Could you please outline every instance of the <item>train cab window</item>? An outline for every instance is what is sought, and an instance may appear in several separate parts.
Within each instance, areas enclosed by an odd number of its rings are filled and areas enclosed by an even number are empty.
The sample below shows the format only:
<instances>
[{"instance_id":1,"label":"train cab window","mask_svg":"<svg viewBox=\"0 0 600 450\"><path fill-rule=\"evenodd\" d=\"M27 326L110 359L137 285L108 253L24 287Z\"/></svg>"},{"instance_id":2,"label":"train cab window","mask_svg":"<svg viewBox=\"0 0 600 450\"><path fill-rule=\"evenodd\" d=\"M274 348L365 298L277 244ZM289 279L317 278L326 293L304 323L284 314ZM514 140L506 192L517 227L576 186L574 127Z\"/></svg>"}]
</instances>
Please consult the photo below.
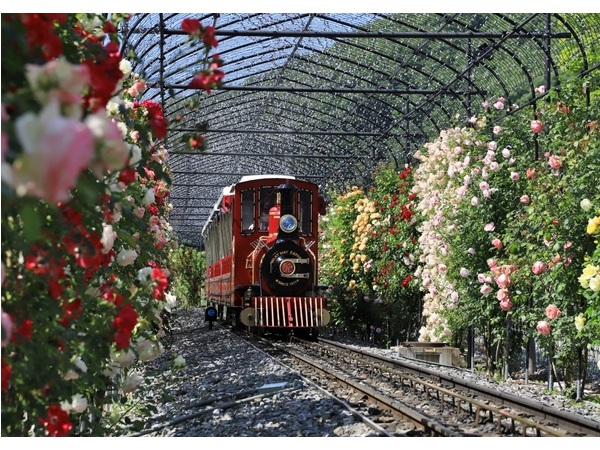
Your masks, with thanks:
<instances>
[{"instance_id":1,"label":"train cab window","mask_svg":"<svg viewBox=\"0 0 600 450\"><path fill-rule=\"evenodd\" d=\"M312 195L310 191L300 190L298 194L298 222L299 232L305 235L312 235L312 223L313 219L312 214Z\"/></svg>"},{"instance_id":2,"label":"train cab window","mask_svg":"<svg viewBox=\"0 0 600 450\"><path fill-rule=\"evenodd\" d=\"M276 186L270 186L266 187L261 187L259 193L260 212L259 221L259 231L266 232L269 228L269 212L271 208L276 204L277 199L276 190Z\"/></svg>"},{"instance_id":3,"label":"train cab window","mask_svg":"<svg viewBox=\"0 0 600 450\"><path fill-rule=\"evenodd\" d=\"M254 189L246 189L241 192L242 225L242 234L250 234L254 231L255 225L255 208Z\"/></svg>"}]
</instances>

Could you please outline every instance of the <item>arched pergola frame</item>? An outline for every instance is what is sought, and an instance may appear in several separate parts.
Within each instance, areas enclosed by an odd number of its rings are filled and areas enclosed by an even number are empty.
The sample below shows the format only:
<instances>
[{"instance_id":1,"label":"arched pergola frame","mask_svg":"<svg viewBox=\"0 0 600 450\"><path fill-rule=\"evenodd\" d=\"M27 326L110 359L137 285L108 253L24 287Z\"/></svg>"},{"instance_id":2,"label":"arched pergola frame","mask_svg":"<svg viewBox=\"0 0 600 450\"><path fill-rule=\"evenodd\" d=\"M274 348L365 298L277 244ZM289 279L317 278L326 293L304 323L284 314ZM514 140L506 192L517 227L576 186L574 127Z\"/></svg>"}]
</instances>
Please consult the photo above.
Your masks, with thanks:
<instances>
[{"instance_id":1,"label":"arched pergola frame","mask_svg":"<svg viewBox=\"0 0 600 450\"><path fill-rule=\"evenodd\" d=\"M588 66L589 54L600 52L600 14L400 13L392 14L306 13L196 14L170 13L133 14L120 28L124 54L135 53L134 71L143 76L149 86L143 97L160 102L171 126L164 142L170 154L168 163L172 179L170 201L174 206L170 222L181 243L202 247L200 232L223 187L233 183L242 175L281 173L316 181L326 194L369 183L371 173L380 161L394 161L397 167L409 160L414 151L437 136L442 129L456 125L456 116L465 121L480 110L481 102L503 96L510 105L518 100L520 108L531 108L532 118L542 97L534 89L543 84L547 90L560 87L561 69L569 59L581 60L584 74L599 68ZM191 80L200 69L200 48L189 43L180 23L187 17L198 18L204 26L214 26L225 75L223 87L208 94L188 87ZM205 136L207 151L198 152L186 146L185 137L194 133Z\"/></svg>"}]
</instances>

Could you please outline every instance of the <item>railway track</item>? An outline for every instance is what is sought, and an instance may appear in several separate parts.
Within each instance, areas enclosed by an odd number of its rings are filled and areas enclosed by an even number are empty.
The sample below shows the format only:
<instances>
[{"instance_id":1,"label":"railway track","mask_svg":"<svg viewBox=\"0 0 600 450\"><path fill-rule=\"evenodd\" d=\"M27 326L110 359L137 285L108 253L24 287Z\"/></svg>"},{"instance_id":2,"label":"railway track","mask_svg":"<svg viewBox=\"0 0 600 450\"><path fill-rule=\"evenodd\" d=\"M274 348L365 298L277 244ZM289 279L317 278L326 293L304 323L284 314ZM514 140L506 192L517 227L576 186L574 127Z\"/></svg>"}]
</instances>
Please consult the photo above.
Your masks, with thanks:
<instances>
[{"instance_id":1,"label":"railway track","mask_svg":"<svg viewBox=\"0 0 600 450\"><path fill-rule=\"evenodd\" d=\"M317 342L291 338L290 342L263 341L261 345L264 351L292 366L314 381L326 386L339 399L348 403L355 415L382 435L395 436L576 436L600 436L600 423L530 400L484 387L460 377L448 375L437 370L408 362L379 356L332 341L321 339Z\"/></svg>"}]
</instances>

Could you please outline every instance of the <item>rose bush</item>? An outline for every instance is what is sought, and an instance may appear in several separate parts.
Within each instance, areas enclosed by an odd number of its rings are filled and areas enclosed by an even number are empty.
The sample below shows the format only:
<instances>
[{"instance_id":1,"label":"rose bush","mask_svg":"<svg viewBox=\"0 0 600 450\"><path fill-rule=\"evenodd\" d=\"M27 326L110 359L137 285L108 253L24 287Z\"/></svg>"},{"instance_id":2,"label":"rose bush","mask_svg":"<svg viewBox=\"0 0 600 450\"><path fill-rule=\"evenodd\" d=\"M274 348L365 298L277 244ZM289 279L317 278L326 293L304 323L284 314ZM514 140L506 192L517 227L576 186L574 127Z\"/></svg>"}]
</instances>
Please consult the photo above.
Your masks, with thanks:
<instances>
[{"instance_id":1,"label":"rose bush","mask_svg":"<svg viewBox=\"0 0 600 450\"><path fill-rule=\"evenodd\" d=\"M96 14L3 14L2 99L2 436L109 435L122 417L107 414L108 407L119 403L140 383L134 363L155 359L162 351L160 339L165 333L164 315L175 303L176 299L169 291L169 249L175 245L168 222L170 177L166 163L169 152L159 143L166 135L168 124L158 103L142 99L145 83L120 54L116 25L125 16L111 15L111 22Z\"/></svg>"},{"instance_id":2,"label":"rose bush","mask_svg":"<svg viewBox=\"0 0 600 450\"><path fill-rule=\"evenodd\" d=\"M532 122L528 116L530 110L507 105L503 98L485 104L485 113L468 121L468 126L443 131L438 139L417 154L420 164L416 172L414 190L419 200L418 210L421 217L422 281L426 302L424 313L429 319L422 333L422 339L437 339L461 345L469 329L475 329L484 340L488 370L493 373L504 365L506 344L513 350L525 346L529 339L538 339L544 351L561 365L568 388L574 379L585 379L585 374L577 373L578 361L586 359L587 349L597 338L597 299L590 293L583 292L578 283L584 264L596 248L585 228L588 220L580 203L587 207L598 202L598 192L594 180L599 178L598 107L588 99L598 95L598 82L592 77L564 82L560 91L550 92L535 112L540 119ZM580 326L591 312L595 326ZM499 121L497 114L501 111L511 114ZM575 317L579 317L580 331L575 328ZM514 323L523 324L516 329Z\"/></svg>"},{"instance_id":3,"label":"rose bush","mask_svg":"<svg viewBox=\"0 0 600 450\"><path fill-rule=\"evenodd\" d=\"M399 171L393 166L384 165L376 170L373 185L368 194L357 187L338 197L330 208L330 212L322 220L321 272L324 280L330 286L328 295L336 323L379 344L387 346L401 339L405 341L416 338L421 297L417 285L413 280L418 258L417 250L416 219L414 215L414 198L410 191L412 184L412 171L409 166Z\"/></svg>"}]
</instances>

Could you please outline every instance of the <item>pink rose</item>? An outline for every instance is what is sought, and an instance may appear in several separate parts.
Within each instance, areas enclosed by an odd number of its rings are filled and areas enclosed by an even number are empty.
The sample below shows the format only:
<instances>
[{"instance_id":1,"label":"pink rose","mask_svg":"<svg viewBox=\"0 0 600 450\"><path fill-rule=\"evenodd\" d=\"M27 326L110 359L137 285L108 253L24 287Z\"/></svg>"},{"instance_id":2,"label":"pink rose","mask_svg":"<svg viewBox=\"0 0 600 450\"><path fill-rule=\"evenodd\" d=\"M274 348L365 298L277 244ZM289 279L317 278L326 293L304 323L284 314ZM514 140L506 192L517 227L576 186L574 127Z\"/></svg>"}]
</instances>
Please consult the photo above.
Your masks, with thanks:
<instances>
[{"instance_id":1,"label":"pink rose","mask_svg":"<svg viewBox=\"0 0 600 450\"><path fill-rule=\"evenodd\" d=\"M520 197L520 203L524 204L528 204L530 203L530 199L528 195L525 194Z\"/></svg>"},{"instance_id":2,"label":"pink rose","mask_svg":"<svg viewBox=\"0 0 600 450\"><path fill-rule=\"evenodd\" d=\"M507 288L511 285L511 281L509 277L506 273L502 273L497 277L496 282L499 288Z\"/></svg>"},{"instance_id":3,"label":"pink rose","mask_svg":"<svg viewBox=\"0 0 600 450\"><path fill-rule=\"evenodd\" d=\"M553 304L552 304L548 306L547 307L545 311L548 318L548 319L552 320L561 316L562 312Z\"/></svg>"},{"instance_id":4,"label":"pink rose","mask_svg":"<svg viewBox=\"0 0 600 450\"><path fill-rule=\"evenodd\" d=\"M94 154L94 143L92 134L86 125L75 119L65 117L61 115L58 102L52 99L41 111L38 116L30 112L19 117L15 123L17 137L24 150L24 154L17 160L21 163L12 167L18 167L13 174L14 187L23 186L28 193L52 203L67 201L70 197L70 191L76 184L82 170L88 166Z\"/></svg>"},{"instance_id":5,"label":"pink rose","mask_svg":"<svg viewBox=\"0 0 600 450\"><path fill-rule=\"evenodd\" d=\"M511 171L510 177L512 181L515 181L519 180L519 173L514 171L512 173Z\"/></svg>"},{"instance_id":6,"label":"pink rose","mask_svg":"<svg viewBox=\"0 0 600 450\"><path fill-rule=\"evenodd\" d=\"M509 299L508 290L503 288L504 289L499 289L497 293L497 299L501 302L506 301Z\"/></svg>"},{"instance_id":7,"label":"pink rose","mask_svg":"<svg viewBox=\"0 0 600 450\"><path fill-rule=\"evenodd\" d=\"M491 291L491 287L487 284L483 284L480 289L480 293L484 295L488 295Z\"/></svg>"},{"instance_id":8,"label":"pink rose","mask_svg":"<svg viewBox=\"0 0 600 450\"><path fill-rule=\"evenodd\" d=\"M530 128L532 132L536 134L540 133L543 129L544 126L543 125L541 121L537 120L532 120L530 124Z\"/></svg>"},{"instance_id":9,"label":"pink rose","mask_svg":"<svg viewBox=\"0 0 600 450\"><path fill-rule=\"evenodd\" d=\"M95 161L94 165L92 168L99 179L103 176L103 171L113 171L122 169L128 164L130 157L130 150L124 140L118 124L113 120L107 117L105 109L100 109L99 111L87 117L85 122L94 136L99 152L99 160Z\"/></svg>"},{"instance_id":10,"label":"pink rose","mask_svg":"<svg viewBox=\"0 0 600 450\"><path fill-rule=\"evenodd\" d=\"M536 329L539 333L543 335L547 335L551 333L551 328L547 321L538 321L537 326L536 324Z\"/></svg>"},{"instance_id":11,"label":"pink rose","mask_svg":"<svg viewBox=\"0 0 600 450\"><path fill-rule=\"evenodd\" d=\"M509 298L505 300L501 301L499 304L501 309L505 311L509 311L512 307L513 305Z\"/></svg>"},{"instance_id":12,"label":"pink rose","mask_svg":"<svg viewBox=\"0 0 600 450\"><path fill-rule=\"evenodd\" d=\"M544 272L547 268L546 264L540 261L536 261L532 266L532 272L536 275L538 275Z\"/></svg>"},{"instance_id":13,"label":"pink rose","mask_svg":"<svg viewBox=\"0 0 600 450\"><path fill-rule=\"evenodd\" d=\"M158 216L154 215L153 215L149 218L149 222L150 226L156 226L160 225L160 219Z\"/></svg>"},{"instance_id":14,"label":"pink rose","mask_svg":"<svg viewBox=\"0 0 600 450\"><path fill-rule=\"evenodd\" d=\"M494 231L495 227L495 225L492 221L484 226L484 231L488 232L493 231Z\"/></svg>"},{"instance_id":15,"label":"pink rose","mask_svg":"<svg viewBox=\"0 0 600 450\"><path fill-rule=\"evenodd\" d=\"M503 245L500 239L496 238L494 238L491 243L497 249L501 249Z\"/></svg>"},{"instance_id":16,"label":"pink rose","mask_svg":"<svg viewBox=\"0 0 600 450\"><path fill-rule=\"evenodd\" d=\"M548 162L551 168L557 170L561 168L562 166L562 162L559 157L555 155L551 155Z\"/></svg>"},{"instance_id":17,"label":"pink rose","mask_svg":"<svg viewBox=\"0 0 600 450\"><path fill-rule=\"evenodd\" d=\"M154 187L155 197L158 198L162 198L169 193L169 188L167 184L164 180L159 180L155 186Z\"/></svg>"},{"instance_id":18,"label":"pink rose","mask_svg":"<svg viewBox=\"0 0 600 450\"><path fill-rule=\"evenodd\" d=\"M3 348L10 340L12 333L12 329L13 323L10 315L3 311L1 313L1 320L2 334L3 338L1 344Z\"/></svg>"}]
</instances>

